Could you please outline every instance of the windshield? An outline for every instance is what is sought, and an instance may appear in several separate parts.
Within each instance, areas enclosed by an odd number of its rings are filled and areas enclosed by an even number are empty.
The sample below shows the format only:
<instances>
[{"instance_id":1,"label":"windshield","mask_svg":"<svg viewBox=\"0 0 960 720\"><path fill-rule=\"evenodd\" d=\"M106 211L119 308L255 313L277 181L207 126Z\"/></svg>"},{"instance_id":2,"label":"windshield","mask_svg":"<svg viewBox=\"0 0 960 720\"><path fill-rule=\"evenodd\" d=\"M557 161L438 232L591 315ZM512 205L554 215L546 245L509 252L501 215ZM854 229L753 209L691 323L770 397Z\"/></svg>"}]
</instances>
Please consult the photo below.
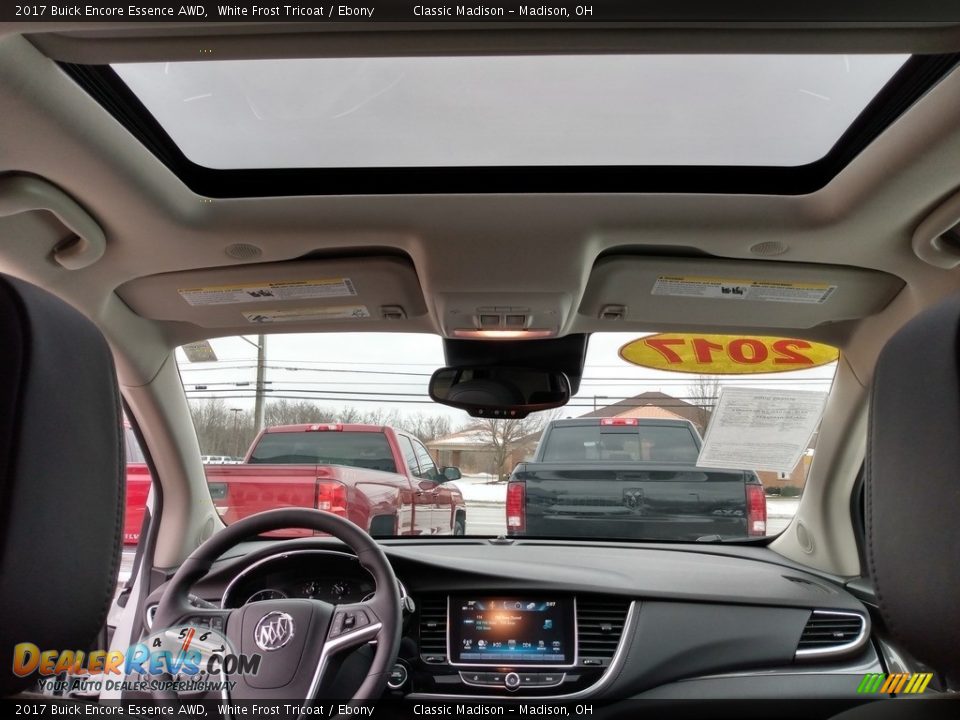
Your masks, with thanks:
<instances>
[{"instance_id":1,"label":"windshield","mask_svg":"<svg viewBox=\"0 0 960 720\"><path fill-rule=\"evenodd\" d=\"M745 336L597 333L590 337L580 384L566 406L520 419L471 418L466 412L433 402L426 392L429 377L444 364L443 339L432 335L369 333L225 337L179 349L177 358L215 505L226 523L272 507L304 506L339 512L377 536L453 535L551 537L645 541L715 541L777 535L794 516L815 454L816 430L834 376L836 351L803 340Z\"/></svg>"}]
</instances>

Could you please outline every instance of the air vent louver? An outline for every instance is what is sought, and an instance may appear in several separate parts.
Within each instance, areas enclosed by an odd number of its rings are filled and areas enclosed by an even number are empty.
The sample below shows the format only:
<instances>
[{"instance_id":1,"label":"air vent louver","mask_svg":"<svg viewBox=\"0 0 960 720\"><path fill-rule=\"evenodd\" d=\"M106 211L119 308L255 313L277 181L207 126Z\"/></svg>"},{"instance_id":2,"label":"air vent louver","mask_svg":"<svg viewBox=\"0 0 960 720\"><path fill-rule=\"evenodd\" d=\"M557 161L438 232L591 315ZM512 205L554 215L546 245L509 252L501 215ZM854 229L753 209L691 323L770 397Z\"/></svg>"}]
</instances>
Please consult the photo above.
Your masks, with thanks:
<instances>
[{"instance_id":1,"label":"air vent louver","mask_svg":"<svg viewBox=\"0 0 960 720\"><path fill-rule=\"evenodd\" d=\"M593 660L600 660L604 665L613 657L622 636L630 603L629 599L599 596L577 596L577 607L578 654L581 664L600 664L589 662Z\"/></svg>"},{"instance_id":2,"label":"air vent louver","mask_svg":"<svg viewBox=\"0 0 960 720\"><path fill-rule=\"evenodd\" d=\"M866 638L865 618L855 613L824 611L814 611L803 630L798 645L797 656L830 655L850 651L859 647Z\"/></svg>"},{"instance_id":3,"label":"air vent louver","mask_svg":"<svg viewBox=\"0 0 960 720\"><path fill-rule=\"evenodd\" d=\"M446 642L447 600L445 596L429 596L420 599L420 638L419 645L421 657L426 663L439 663L446 662Z\"/></svg>"}]
</instances>

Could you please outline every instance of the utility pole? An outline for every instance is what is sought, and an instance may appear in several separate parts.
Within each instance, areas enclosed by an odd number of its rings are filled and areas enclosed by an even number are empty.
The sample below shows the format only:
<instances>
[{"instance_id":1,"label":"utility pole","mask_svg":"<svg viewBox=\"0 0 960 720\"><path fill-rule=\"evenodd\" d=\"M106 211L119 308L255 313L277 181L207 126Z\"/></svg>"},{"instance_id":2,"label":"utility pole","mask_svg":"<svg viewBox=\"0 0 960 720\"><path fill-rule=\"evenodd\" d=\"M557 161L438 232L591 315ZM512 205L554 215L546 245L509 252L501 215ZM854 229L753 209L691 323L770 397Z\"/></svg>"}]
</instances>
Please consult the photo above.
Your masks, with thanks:
<instances>
[{"instance_id":1,"label":"utility pole","mask_svg":"<svg viewBox=\"0 0 960 720\"><path fill-rule=\"evenodd\" d=\"M261 333L258 337L257 347L258 351L256 384L255 405L254 417L255 431L257 434L263 429L265 418L265 388L266 336Z\"/></svg>"}]
</instances>

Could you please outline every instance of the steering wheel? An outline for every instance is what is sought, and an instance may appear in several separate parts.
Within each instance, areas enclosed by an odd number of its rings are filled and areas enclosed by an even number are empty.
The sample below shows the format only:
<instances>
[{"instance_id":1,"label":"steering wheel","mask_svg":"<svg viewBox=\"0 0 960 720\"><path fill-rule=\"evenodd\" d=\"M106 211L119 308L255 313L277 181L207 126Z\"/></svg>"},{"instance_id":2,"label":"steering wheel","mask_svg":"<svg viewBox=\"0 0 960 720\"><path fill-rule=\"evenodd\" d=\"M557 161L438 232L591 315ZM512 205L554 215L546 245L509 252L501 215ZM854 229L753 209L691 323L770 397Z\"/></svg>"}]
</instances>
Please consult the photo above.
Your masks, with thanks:
<instances>
[{"instance_id":1,"label":"steering wheel","mask_svg":"<svg viewBox=\"0 0 960 720\"><path fill-rule=\"evenodd\" d=\"M364 530L337 515L313 509L283 508L258 513L239 520L208 539L186 559L164 589L155 615L154 628L164 628L186 623L220 626L235 652L247 655L260 654L262 658L257 674L231 676L235 683L229 699L256 700L303 698L308 704L330 691L331 658L376 639L376 647L368 673L351 700L364 701L380 698L399 651L401 627L401 597L397 579L381 548ZM256 601L235 609L210 609L191 606L188 597L191 586L208 572L215 560L246 538L271 531L289 528L304 528L326 533L346 543L375 580L376 592L364 602L336 605L313 599L284 599Z\"/></svg>"}]
</instances>

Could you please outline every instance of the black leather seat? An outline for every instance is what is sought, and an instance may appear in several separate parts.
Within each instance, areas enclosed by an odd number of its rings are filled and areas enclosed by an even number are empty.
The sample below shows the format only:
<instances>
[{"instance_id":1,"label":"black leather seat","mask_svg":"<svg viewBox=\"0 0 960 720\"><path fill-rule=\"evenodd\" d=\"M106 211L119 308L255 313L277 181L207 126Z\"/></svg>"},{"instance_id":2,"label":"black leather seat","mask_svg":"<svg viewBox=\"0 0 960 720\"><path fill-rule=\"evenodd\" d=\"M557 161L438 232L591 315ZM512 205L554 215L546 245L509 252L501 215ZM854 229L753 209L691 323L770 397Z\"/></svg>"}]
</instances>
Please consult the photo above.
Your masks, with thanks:
<instances>
[{"instance_id":1,"label":"black leather seat","mask_svg":"<svg viewBox=\"0 0 960 720\"><path fill-rule=\"evenodd\" d=\"M960 689L960 296L955 296L911 320L887 343L879 359L872 387L866 465L866 533L868 566L883 622L898 647L940 674L949 689ZM954 694L942 700L911 696L872 703L836 716L845 720L960 717L960 696Z\"/></svg>"},{"instance_id":2,"label":"black leather seat","mask_svg":"<svg viewBox=\"0 0 960 720\"><path fill-rule=\"evenodd\" d=\"M6 696L31 687L38 677L18 678L12 671L13 647L24 641L45 649L88 650L104 624L116 583L121 553L125 482L120 402L112 356L102 335L90 321L54 296L36 287L0 274L0 528L0 694Z\"/></svg>"}]
</instances>

